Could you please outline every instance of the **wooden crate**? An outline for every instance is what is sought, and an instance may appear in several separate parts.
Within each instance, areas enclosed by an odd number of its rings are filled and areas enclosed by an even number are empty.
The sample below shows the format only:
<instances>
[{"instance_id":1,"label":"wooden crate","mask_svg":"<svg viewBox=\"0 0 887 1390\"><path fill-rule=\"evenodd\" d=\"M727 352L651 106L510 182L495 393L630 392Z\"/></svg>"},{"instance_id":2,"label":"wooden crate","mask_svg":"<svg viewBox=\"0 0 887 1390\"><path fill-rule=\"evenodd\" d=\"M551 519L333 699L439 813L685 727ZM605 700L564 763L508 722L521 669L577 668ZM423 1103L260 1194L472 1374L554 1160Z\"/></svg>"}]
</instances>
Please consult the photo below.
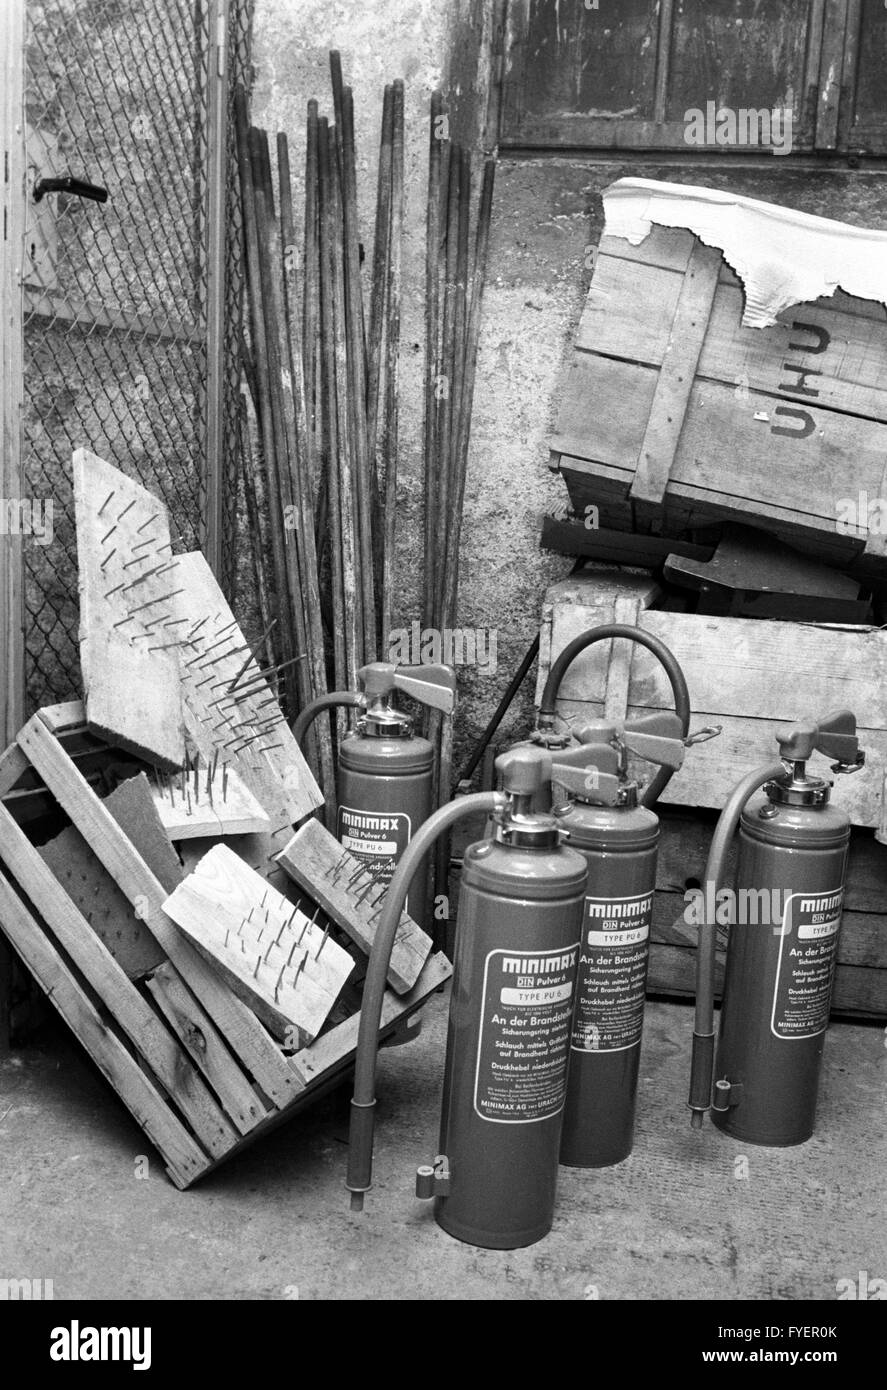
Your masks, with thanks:
<instances>
[{"instance_id":1,"label":"wooden crate","mask_svg":"<svg viewBox=\"0 0 887 1390\"><path fill-rule=\"evenodd\" d=\"M682 536L726 518L761 526L829 562L884 574L887 537L862 514L862 535L838 532L840 499L884 498L887 455L887 313L883 306L842 294L785 310L772 328L741 327L743 288L718 251L705 246L686 230L655 227L641 246L604 236L564 386L555 434L551 440L552 467L561 472L578 515L596 505L601 527Z\"/></svg>"},{"instance_id":2,"label":"wooden crate","mask_svg":"<svg viewBox=\"0 0 887 1390\"><path fill-rule=\"evenodd\" d=\"M249 1007L239 999L162 910L168 893L80 770L108 755L98 739L86 735L84 707L77 702L42 710L25 725L16 742L0 758L0 926L16 952L163 1157L171 1180L183 1189L307 1105L346 1074L356 1054L360 996L333 1014L334 1023L308 1046L291 1053L277 1043ZM41 857L24 826L48 810L61 811L77 828L161 949L163 960L143 979L131 979ZM385 993L381 1036L389 1038L452 972L447 958L438 953L429 959L412 989L406 994Z\"/></svg>"},{"instance_id":3,"label":"wooden crate","mask_svg":"<svg viewBox=\"0 0 887 1390\"><path fill-rule=\"evenodd\" d=\"M721 736L693 747L663 794L665 804L719 808L742 775L776 756L775 728L800 717L821 715L846 706L855 712L867 763L859 773L836 777L832 800L846 811L854 825L886 831L884 786L887 763L887 634L876 628L799 623L668 612L655 608L661 592L652 576L589 562L578 574L548 589L543 606L537 701L552 661L570 640L592 627L611 621L634 623L664 641L680 662L689 686L694 728L720 724ZM558 712L574 727L587 718L617 718L673 707L672 694L660 663L643 648L605 642L590 648L572 663L561 685ZM816 765L825 770L828 763L817 756Z\"/></svg>"},{"instance_id":4,"label":"wooden crate","mask_svg":"<svg viewBox=\"0 0 887 1390\"><path fill-rule=\"evenodd\" d=\"M887 633L873 629L716 617L656 611L657 587L649 575L590 563L580 574L549 589L543 606L537 703L552 660L574 637L594 626L613 621L635 624L659 637L675 654L686 674L693 713L691 729L721 724L721 736L689 748L684 765L667 786L661 802L664 824L652 937L651 992L685 994L692 991L694 930L681 921L686 889L702 879L711 828L730 791L746 772L777 757L774 732L779 725L846 706L855 712L867 761L861 773L834 777L833 801L847 812L854 826L835 1008L844 1013L880 1017L887 1013L887 849L874 835L886 835L884 783L887 764ZM673 707L670 688L657 661L645 649L603 641L578 657L565 674L557 713L574 729L588 718L616 718ZM828 761L817 755L811 767L828 775ZM650 777L650 764L636 764L643 777Z\"/></svg>"}]
</instances>

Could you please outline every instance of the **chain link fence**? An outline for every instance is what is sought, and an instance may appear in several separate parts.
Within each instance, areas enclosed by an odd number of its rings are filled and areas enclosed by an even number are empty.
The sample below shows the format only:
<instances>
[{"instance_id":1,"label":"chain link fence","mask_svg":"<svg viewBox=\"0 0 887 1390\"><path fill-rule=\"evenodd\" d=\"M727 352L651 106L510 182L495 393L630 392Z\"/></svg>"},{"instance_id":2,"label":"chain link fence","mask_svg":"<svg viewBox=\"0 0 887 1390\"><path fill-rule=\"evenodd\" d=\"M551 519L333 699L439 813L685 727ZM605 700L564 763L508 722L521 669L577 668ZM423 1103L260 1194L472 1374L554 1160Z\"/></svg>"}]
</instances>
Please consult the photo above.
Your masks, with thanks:
<instances>
[{"instance_id":1,"label":"chain link fence","mask_svg":"<svg viewBox=\"0 0 887 1390\"><path fill-rule=\"evenodd\" d=\"M209 0L51 0L28 4L25 105L29 197L25 265L25 379L24 470L30 504L51 502L50 523L25 538L26 673L29 708L79 695L77 575L70 460L74 448L88 447L161 496L170 509L174 532L187 549L201 544L206 492L207 245L208 91L216 59ZM240 235L233 160L228 158L226 239L225 394L221 457L212 461L222 477L224 554L236 554L236 432L241 283ZM250 0L233 0L229 21L229 88L249 78ZM55 191L33 201L36 180L69 175L108 191L106 203Z\"/></svg>"}]
</instances>

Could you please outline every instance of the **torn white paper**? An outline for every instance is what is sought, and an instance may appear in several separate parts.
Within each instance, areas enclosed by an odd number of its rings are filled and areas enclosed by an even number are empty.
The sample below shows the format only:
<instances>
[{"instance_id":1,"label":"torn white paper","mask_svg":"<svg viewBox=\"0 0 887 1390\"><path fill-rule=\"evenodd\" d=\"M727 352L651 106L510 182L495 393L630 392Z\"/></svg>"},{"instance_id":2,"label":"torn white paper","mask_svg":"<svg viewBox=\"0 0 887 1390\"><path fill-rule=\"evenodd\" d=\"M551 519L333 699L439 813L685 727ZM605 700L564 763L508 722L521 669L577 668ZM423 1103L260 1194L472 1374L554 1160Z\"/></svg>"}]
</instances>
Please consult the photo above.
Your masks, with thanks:
<instances>
[{"instance_id":1,"label":"torn white paper","mask_svg":"<svg viewBox=\"0 0 887 1390\"><path fill-rule=\"evenodd\" d=\"M775 324L778 313L792 304L812 302L840 288L852 296L887 304L887 233L791 210L780 206L706 188L624 177L608 187L603 195L606 218L604 235L626 238L632 245L642 244L654 225L688 229L707 245L719 248L745 288L744 326L762 328Z\"/></svg>"}]
</instances>

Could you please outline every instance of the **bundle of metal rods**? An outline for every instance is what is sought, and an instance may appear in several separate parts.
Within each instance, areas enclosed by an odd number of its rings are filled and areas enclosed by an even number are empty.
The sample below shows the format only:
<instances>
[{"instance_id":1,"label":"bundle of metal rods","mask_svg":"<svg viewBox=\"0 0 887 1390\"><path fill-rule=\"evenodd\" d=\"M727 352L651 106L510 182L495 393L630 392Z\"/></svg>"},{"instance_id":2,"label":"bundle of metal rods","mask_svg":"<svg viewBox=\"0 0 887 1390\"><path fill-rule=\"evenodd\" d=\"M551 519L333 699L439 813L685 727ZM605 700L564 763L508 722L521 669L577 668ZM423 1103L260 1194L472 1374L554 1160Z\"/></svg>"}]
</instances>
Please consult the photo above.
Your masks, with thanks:
<instances>
[{"instance_id":1,"label":"bundle of metal rods","mask_svg":"<svg viewBox=\"0 0 887 1390\"><path fill-rule=\"evenodd\" d=\"M472 169L469 151L447 138L448 122L440 92L433 93L431 105L426 251L425 344L425 544L424 627L444 635L455 627L459 574L459 553L485 273L489 242L496 160L485 160L476 212L472 211ZM435 802L442 806L452 794L453 720L433 712L429 722L429 736L437 749ZM446 894L447 844L443 839L438 845L433 892Z\"/></svg>"},{"instance_id":2,"label":"bundle of metal rods","mask_svg":"<svg viewBox=\"0 0 887 1390\"><path fill-rule=\"evenodd\" d=\"M253 414L244 424L244 495L256 562L256 599L263 621L276 609L279 619L269 657L296 675L285 700L290 716L330 689L354 690L358 668L387 651L394 585L404 165L404 86L399 80L385 87L371 278L367 304L362 281L362 248L357 208L357 167L352 90L344 84L340 55L330 53L333 122L320 114L317 100L308 102L304 173L305 195L301 242L297 244L287 135L276 137L276 178L267 133L250 125L245 92L235 92L236 132L249 306L248 343L243 344L244 374ZM335 810L334 747L345 728L342 714L317 718L309 755L327 798L328 824Z\"/></svg>"}]
</instances>

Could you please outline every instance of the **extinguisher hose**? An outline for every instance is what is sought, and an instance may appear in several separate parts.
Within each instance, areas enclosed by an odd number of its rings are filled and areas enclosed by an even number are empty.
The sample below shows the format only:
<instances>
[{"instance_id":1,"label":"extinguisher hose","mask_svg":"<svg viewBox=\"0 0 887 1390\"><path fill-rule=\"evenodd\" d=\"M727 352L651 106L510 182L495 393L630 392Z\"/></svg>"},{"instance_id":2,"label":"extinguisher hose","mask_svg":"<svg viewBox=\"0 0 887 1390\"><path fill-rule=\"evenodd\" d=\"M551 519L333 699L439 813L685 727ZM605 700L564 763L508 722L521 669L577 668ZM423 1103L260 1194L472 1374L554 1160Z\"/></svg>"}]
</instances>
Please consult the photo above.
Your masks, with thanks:
<instances>
[{"instance_id":1,"label":"extinguisher hose","mask_svg":"<svg viewBox=\"0 0 887 1390\"><path fill-rule=\"evenodd\" d=\"M654 636L633 625L613 623L591 629L575 638L563 649L551 666L540 703L539 726L545 728L553 725L560 686L567 669L579 654L597 642L617 638L625 638L647 648L659 660L665 671L672 689L676 712L681 722L682 736L687 737L691 713L689 692L683 672L674 655L666 645ZM661 766L646 788L641 799L642 806L651 807L658 800L672 776L674 769Z\"/></svg>"},{"instance_id":2,"label":"extinguisher hose","mask_svg":"<svg viewBox=\"0 0 887 1390\"><path fill-rule=\"evenodd\" d=\"M351 1210L362 1210L364 1193L371 1187L373 1151L376 1070L382 1009L392 948L411 881L425 856L437 838L456 822L478 812L488 814L504 804L503 794L494 792L482 792L461 797L440 809L421 825L402 855L388 888L370 954L361 1005L350 1125L347 1186L351 1193Z\"/></svg>"},{"instance_id":3,"label":"extinguisher hose","mask_svg":"<svg viewBox=\"0 0 887 1390\"><path fill-rule=\"evenodd\" d=\"M300 712L292 726L292 734L301 748L306 733L315 718L322 710L334 706L360 706L362 697L351 691L334 691L321 696L311 702Z\"/></svg>"},{"instance_id":4,"label":"extinguisher hose","mask_svg":"<svg viewBox=\"0 0 887 1390\"><path fill-rule=\"evenodd\" d=\"M691 1064L689 1103L692 1112L691 1127L701 1128L705 1112L710 1108L715 1054L714 1009L717 926L714 912L700 925L697 944L695 1017ZM703 902L716 904L718 891L721 887L726 859L742 812L750 797L766 783L784 773L783 763L776 762L750 772L733 790L722 811L715 828L706 865L703 887Z\"/></svg>"}]
</instances>

